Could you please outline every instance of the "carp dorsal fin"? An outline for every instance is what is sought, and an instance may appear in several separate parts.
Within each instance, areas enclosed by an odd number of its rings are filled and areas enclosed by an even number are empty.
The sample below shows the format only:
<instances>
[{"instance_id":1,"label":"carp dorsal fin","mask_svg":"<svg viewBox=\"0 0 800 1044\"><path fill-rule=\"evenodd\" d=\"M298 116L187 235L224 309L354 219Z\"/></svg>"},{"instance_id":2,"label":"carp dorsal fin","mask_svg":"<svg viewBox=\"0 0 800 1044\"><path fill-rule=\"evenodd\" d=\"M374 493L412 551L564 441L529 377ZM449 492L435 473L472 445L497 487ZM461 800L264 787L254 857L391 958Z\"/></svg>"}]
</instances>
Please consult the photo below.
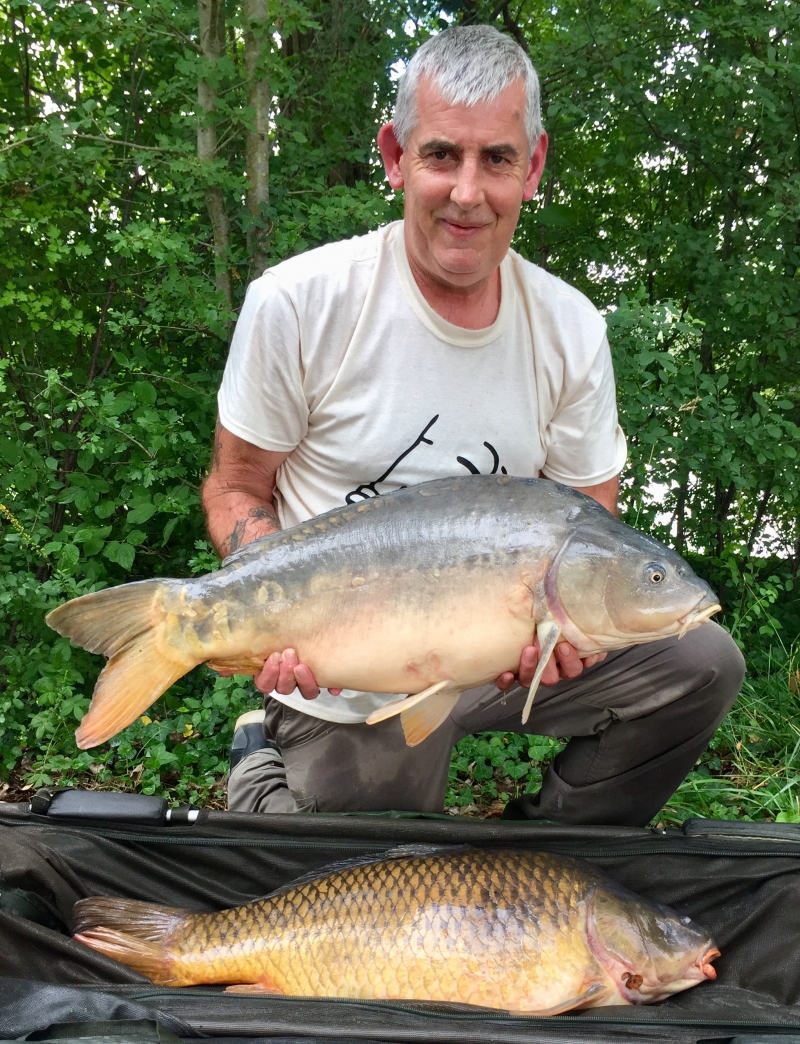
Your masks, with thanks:
<instances>
[{"instance_id":1,"label":"carp dorsal fin","mask_svg":"<svg viewBox=\"0 0 800 1044\"><path fill-rule=\"evenodd\" d=\"M527 723L534 700L542 675L560 637L561 629L552 616L548 614L537 626L537 634L540 649L538 665L530 686L528 696L522 714L522 724Z\"/></svg>"}]
</instances>

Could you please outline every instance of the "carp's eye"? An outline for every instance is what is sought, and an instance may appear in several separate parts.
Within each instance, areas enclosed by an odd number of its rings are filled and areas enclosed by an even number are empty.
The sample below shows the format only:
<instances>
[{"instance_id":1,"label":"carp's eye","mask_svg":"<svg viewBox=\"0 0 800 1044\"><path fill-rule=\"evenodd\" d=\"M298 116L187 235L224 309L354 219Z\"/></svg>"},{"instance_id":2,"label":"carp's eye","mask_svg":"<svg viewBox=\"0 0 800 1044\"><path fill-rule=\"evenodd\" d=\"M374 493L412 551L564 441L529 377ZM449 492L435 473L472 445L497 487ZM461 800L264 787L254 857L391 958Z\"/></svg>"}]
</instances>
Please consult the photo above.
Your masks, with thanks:
<instances>
[{"instance_id":1,"label":"carp's eye","mask_svg":"<svg viewBox=\"0 0 800 1044\"><path fill-rule=\"evenodd\" d=\"M662 583L666 576L666 568L658 564L652 563L645 568L645 574L649 582L656 584Z\"/></svg>"}]
</instances>

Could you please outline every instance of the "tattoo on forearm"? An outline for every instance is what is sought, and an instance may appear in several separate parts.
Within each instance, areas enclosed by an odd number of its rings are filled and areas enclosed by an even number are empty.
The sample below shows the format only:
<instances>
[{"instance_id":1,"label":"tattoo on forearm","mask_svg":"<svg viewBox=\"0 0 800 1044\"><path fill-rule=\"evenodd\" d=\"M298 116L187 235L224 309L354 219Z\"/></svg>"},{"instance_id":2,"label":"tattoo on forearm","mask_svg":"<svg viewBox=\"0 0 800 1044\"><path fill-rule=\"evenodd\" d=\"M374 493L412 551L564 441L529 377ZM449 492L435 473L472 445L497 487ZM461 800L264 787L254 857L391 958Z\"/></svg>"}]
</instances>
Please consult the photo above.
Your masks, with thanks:
<instances>
[{"instance_id":1,"label":"tattoo on forearm","mask_svg":"<svg viewBox=\"0 0 800 1044\"><path fill-rule=\"evenodd\" d=\"M247 519L239 519L235 524L228 541L229 545L228 554L232 553L238 549L241 545L247 523Z\"/></svg>"},{"instance_id":2,"label":"tattoo on forearm","mask_svg":"<svg viewBox=\"0 0 800 1044\"><path fill-rule=\"evenodd\" d=\"M249 509L247 518L242 518L237 520L227 542L226 554L231 554L244 544L250 542L244 538L249 519L257 522L266 520L274 525L276 531L282 528L275 509L265 506L257 506Z\"/></svg>"},{"instance_id":3,"label":"tattoo on forearm","mask_svg":"<svg viewBox=\"0 0 800 1044\"><path fill-rule=\"evenodd\" d=\"M274 509L266 506L260 506L249 509L248 517L258 521L267 520L274 524L277 529L281 529L281 525L276 512Z\"/></svg>"}]
</instances>

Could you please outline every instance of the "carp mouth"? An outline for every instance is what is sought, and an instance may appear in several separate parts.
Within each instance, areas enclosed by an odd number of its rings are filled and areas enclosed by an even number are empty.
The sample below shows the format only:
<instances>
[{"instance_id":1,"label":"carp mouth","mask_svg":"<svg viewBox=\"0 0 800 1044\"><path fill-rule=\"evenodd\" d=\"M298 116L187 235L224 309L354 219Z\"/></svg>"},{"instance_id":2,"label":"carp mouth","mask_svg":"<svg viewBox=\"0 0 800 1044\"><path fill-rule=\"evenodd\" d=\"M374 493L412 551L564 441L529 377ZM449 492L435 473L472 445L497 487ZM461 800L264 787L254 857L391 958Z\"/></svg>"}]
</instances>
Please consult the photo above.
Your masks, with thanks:
<instances>
[{"instance_id":1,"label":"carp mouth","mask_svg":"<svg viewBox=\"0 0 800 1044\"><path fill-rule=\"evenodd\" d=\"M705 596L695 607L677 621L680 626L678 637L680 639L686 634L688 630L700 625L708 620L716 613L721 611L722 607L718 602L714 601L710 603L707 600L709 596Z\"/></svg>"},{"instance_id":2,"label":"carp mouth","mask_svg":"<svg viewBox=\"0 0 800 1044\"><path fill-rule=\"evenodd\" d=\"M721 955L720 950L712 943L705 951L698 955L695 961L677 978L664 981L654 977L652 968L641 975L627 970L618 976L617 987L621 995L630 1005L647 1004L662 1001L673 995L706 981L714 981L718 976L712 962Z\"/></svg>"}]
</instances>

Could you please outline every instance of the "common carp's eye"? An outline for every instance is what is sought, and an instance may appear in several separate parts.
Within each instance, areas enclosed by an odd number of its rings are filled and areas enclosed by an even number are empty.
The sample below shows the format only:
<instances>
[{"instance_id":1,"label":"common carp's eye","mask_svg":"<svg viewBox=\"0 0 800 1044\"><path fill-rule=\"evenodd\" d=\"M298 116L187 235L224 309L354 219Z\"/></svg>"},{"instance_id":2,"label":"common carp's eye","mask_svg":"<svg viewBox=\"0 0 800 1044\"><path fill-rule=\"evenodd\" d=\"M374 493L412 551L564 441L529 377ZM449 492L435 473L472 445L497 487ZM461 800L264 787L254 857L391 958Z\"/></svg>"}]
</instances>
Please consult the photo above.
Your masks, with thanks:
<instances>
[{"instance_id":1,"label":"common carp's eye","mask_svg":"<svg viewBox=\"0 0 800 1044\"><path fill-rule=\"evenodd\" d=\"M658 564L652 563L645 568L645 574L647 578L651 583L658 584L664 580L666 576L666 568Z\"/></svg>"}]
</instances>

